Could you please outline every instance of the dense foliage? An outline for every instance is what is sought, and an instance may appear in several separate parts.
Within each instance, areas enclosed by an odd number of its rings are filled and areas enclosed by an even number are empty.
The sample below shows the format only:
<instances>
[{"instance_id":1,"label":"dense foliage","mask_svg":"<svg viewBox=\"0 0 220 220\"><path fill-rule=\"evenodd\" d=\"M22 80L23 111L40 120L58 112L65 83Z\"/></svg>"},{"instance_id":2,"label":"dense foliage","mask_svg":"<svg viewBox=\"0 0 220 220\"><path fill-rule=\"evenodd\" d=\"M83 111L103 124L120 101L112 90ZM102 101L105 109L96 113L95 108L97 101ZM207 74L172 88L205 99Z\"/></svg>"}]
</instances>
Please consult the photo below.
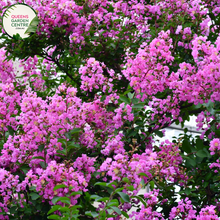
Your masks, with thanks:
<instances>
[{"instance_id":1,"label":"dense foliage","mask_svg":"<svg viewBox=\"0 0 220 220\"><path fill-rule=\"evenodd\" d=\"M198 219L219 219L220 213L220 66L220 0L132 0L128 1L88 0L83 1L75 0L26 0L23 2L34 8L38 15L39 23L36 31L30 28L30 38L21 39L18 34L11 38L7 36L1 26L0 59L0 219L103 219L116 220L129 218L137 220L148 219ZM191 115L196 115L197 128L202 130L202 135L193 137L185 130L179 137L160 143L157 139L165 135L165 128L174 123L184 125ZM8 6L22 1L1 0L0 11L2 16ZM149 186L150 190L143 195L138 194L141 188ZM13 60L20 64L20 69L16 69Z\"/></svg>"}]
</instances>

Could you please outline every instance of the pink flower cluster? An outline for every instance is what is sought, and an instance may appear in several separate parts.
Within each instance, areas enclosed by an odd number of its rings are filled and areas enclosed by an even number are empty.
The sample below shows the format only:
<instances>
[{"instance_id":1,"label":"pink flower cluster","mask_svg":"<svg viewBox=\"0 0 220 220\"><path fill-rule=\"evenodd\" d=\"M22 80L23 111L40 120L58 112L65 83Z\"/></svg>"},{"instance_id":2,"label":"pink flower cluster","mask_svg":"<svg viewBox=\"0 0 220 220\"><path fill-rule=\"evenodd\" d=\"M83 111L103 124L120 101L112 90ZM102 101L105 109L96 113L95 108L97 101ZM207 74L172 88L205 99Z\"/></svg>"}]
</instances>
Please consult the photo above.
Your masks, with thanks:
<instances>
[{"instance_id":1,"label":"pink flower cluster","mask_svg":"<svg viewBox=\"0 0 220 220\"><path fill-rule=\"evenodd\" d=\"M86 191L92 173L96 170L94 166L95 159L82 154L72 163L65 161L59 164L60 157L56 156L59 150L65 152L63 143L59 142L60 138L69 143L70 141L64 134L75 128L80 128L78 143L80 147L93 148L98 148L97 140L101 138L101 153L107 156L113 152L114 154L125 153L124 146L123 135L119 132L115 134L115 126L121 127L126 120L133 120L132 108L128 105L126 109L122 103L114 112L107 111L104 104L98 98L92 102L87 103L83 103L80 98L76 97L77 90L64 84L60 85L53 97L49 97L45 100L37 96L36 93L29 89L24 91L22 95L14 89L13 84L1 84L1 90L2 104L1 113L5 118L1 123L7 123L2 126L2 132L7 132L7 125L18 131L13 135L9 136L1 151L0 160L0 165L11 172L2 170L12 177L2 178L2 186L11 188L9 182L10 178L17 183L13 185L13 190L18 191L25 190L27 186L36 186L36 189L40 194L44 200L51 200L55 195L60 196L66 194L70 186L74 187L71 191L76 191L81 190ZM18 177L14 178L13 173L21 168L23 164L28 164L30 168L24 181L19 182ZM63 184L68 187L53 192L53 187L59 184ZM5 208L9 205L7 202L10 195L6 195L5 199L1 206ZM74 205L76 203L77 195L71 200Z\"/></svg>"},{"instance_id":2,"label":"pink flower cluster","mask_svg":"<svg viewBox=\"0 0 220 220\"><path fill-rule=\"evenodd\" d=\"M46 199L52 200L54 196L60 196L60 197L64 196L68 193L80 191L86 191L86 187L87 187L91 177L91 173L95 172L95 168L93 167L95 159L87 157L86 155L82 155L82 157L77 158L77 160L72 164L57 163L56 161L51 161L48 165L46 169L38 168L34 171L35 170L30 170L26 175L25 179L22 183L18 185L18 188L25 189L26 185L31 186L36 186L36 189L43 198ZM77 203L76 199L80 196L76 195L70 198L73 205ZM62 184L67 187L58 189L53 192L53 188L57 185L60 185Z\"/></svg>"},{"instance_id":3,"label":"pink flower cluster","mask_svg":"<svg viewBox=\"0 0 220 220\"><path fill-rule=\"evenodd\" d=\"M183 198L179 203L178 201L178 206L172 208L169 217L170 215L169 219L172 220L176 218L177 216L182 219L190 220L196 218L196 212L197 211L193 210L193 206L191 202L187 197L184 201Z\"/></svg>"},{"instance_id":4,"label":"pink flower cluster","mask_svg":"<svg viewBox=\"0 0 220 220\"><path fill-rule=\"evenodd\" d=\"M196 220L210 220L208 219L214 220L218 220L219 218L217 214L216 213L215 209L216 207L212 205L208 206L204 208L202 208L197 217Z\"/></svg>"},{"instance_id":5,"label":"pink flower cluster","mask_svg":"<svg viewBox=\"0 0 220 220\"><path fill-rule=\"evenodd\" d=\"M149 96L156 94L156 93L164 91L167 86L167 80L169 71L169 67L167 65L171 63L174 59L172 55L170 50L172 47L172 40L169 36L169 31L165 32L161 31L157 39L156 37L148 46L145 42L140 48L138 53L135 58L131 55L128 56L126 66L127 67L123 72L124 76L129 80L131 85L137 93L137 98L141 98L142 101ZM143 93L142 97L138 94Z\"/></svg>"},{"instance_id":6,"label":"pink flower cluster","mask_svg":"<svg viewBox=\"0 0 220 220\"><path fill-rule=\"evenodd\" d=\"M220 139L218 138L213 139L210 143L210 148L208 149L212 152L209 154L214 155L216 151L217 153L220 149Z\"/></svg>"},{"instance_id":7,"label":"pink flower cluster","mask_svg":"<svg viewBox=\"0 0 220 220\"><path fill-rule=\"evenodd\" d=\"M57 74L55 70L56 68L54 63L45 59L41 59L39 58L35 55L34 57L30 57L26 60L20 60L19 63L20 70L19 75L18 73L20 83L22 83L27 86L31 86L33 87L35 91L44 91L46 88L45 84L44 86L45 80L42 78L47 77L45 78L55 77ZM50 54L50 49L48 52L49 56Z\"/></svg>"},{"instance_id":8,"label":"pink flower cluster","mask_svg":"<svg viewBox=\"0 0 220 220\"><path fill-rule=\"evenodd\" d=\"M219 151L220 149L220 140L219 138L215 138L210 142L210 146L209 150L211 151L210 154L213 155L217 154L219 157L220 153ZM220 160L218 159L217 158L216 162L210 163L212 164L208 167L213 168L217 168L219 169L214 171L214 172L218 173L218 171L220 168Z\"/></svg>"},{"instance_id":9,"label":"pink flower cluster","mask_svg":"<svg viewBox=\"0 0 220 220\"><path fill-rule=\"evenodd\" d=\"M179 148L173 144L166 140L166 144L162 143L160 147L158 152L153 152L152 150L146 149L145 152L140 155L138 154L133 154L131 158L125 154L118 154L114 157L114 161L112 158L108 158L103 162L98 171L101 172L106 172L106 176L111 176L112 180L116 180L121 181L123 177L127 177L131 181L129 185L125 185L125 188L132 184L135 190L134 193L137 193L142 186L140 183L142 178L147 182L156 176L159 178L164 177L170 181L175 182L177 178L184 180L186 178L183 171L179 166L182 160L181 156L179 154ZM140 176L139 173L144 173L148 176Z\"/></svg>"},{"instance_id":10,"label":"pink flower cluster","mask_svg":"<svg viewBox=\"0 0 220 220\"><path fill-rule=\"evenodd\" d=\"M1 48L0 51L0 64L1 62L0 69L0 76L2 83L7 83L5 82L9 83L12 82L15 78L15 70L16 72L14 65L13 67L13 63L10 59L10 61L6 61L5 58L6 52L5 50Z\"/></svg>"},{"instance_id":11,"label":"pink flower cluster","mask_svg":"<svg viewBox=\"0 0 220 220\"><path fill-rule=\"evenodd\" d=\"M8 126L13 127L11 128L16 129L17 123L15 116L17 116L18 112L18 108L17 108L20 103L20 98L21 100L20 93L16 91L14 86L13 83L0 83L0 131L1 135L5 136L5 132L8 131Z\"/></svg>"},{"instance_id":12,"label":"pink flower cluster","mask_svg":"<svg viewBox=\"0 0 220 220\"><path fill-rule=\"evenodd\" d=\"M211 205L201 209L201 210L197 216L196 214L196 210L194 210L193 206L189 198L184 199L186 200L182 200L179 202L177 207L173 207L170 213L170 215L169 219L172 220L178 217L181 219L190 220L194 219L199 220L217 220L219 219L217 215L216 216L215 206Z\"/></svg>"},{"instance_id":13,"label":"pink flower cluster","mask_svg":"<svg viewBox=\"0 0 220 220\"><path fill-rule=\"evenodd\" d=\"M101 63L95 60L95 58L89 58L87 61L86 65L82 67L79 70L80 75L81 73L81 89L84 91L88 91L90 92L94 89L98 89L104 93L110 94L112 92L113 84L112 82L115 77L115 74L113 70L108 70L105 65L104 63ZM103 69L107 69L106 70L110 76L110 78L109 78L103 74Z\"/></svg>"},{"instance_id":14,"label":"pink flower cluster","mask_svg":"<svg viewBox=\"0 0 220 220\"><path fill-rule=\"evenodd\" d=\"M153 210L154 206L158 204L158 198L157 198L159 194L159 190L154 190L152 191L144 194L144 198L146 201L146 205L141 205L141 207L140 211L136 212L133 211L131 215L128 216L131 218L137 220L153 220L151 219L160 220L165 220L162 214L156 211Z\"/></svg>"},{"instance_id":15,"label":"pink flower cluster","mask_svg":"<svg viewBox=\"0 0 220 220\"><path fill-rule=\"evenodd\" d=\"M3 166L8 166L11 162L14 163L17 161L20 163L29 162L30 166L34 166L39 163L42 159L34 159L34 157L44 157L47 163L54 159L57 152L57 150L63 150L62 144L58 142L58 138L63 138L64 133L68 132L75 127L82 128L84 132L80 133L79 140L81 145L90 148L94 148L97 144L96 139L98 134L105 139L114 132L116 125L119 129L123 125L122 121L127 119L132 120L131 108L127 107L127 110L123 111L123 116L120 112L121 108L116 113L107 111L98 98L96 101L89 103L82 103L81 99L76 97L76 88L68 88L64 85L60 86L55 95L47 100L37 97L35 93L27 89L21 97L16 92L11 84L7 84L2 86L2 91L0 94L4 95L4 102L2 106L2 115L6 114L5 117L2 121L2 132L7 130L6 126L10 125L16 130L16 125L21 127L25 133L13 136L9 136L9 138L5 144L0 157L0 164ZM9 118L11 114L17 114L16 103L20 105L20 114L16 121L14 117ZM44 151L39 151L38 148L40 145L44 146ZM107 145L112 149L115 147L107 141ZM120 145L123 152L123 143L118 142L116 146ZM97 128L102 133L96 134ZM61 97L65 93L66 98ZM108 151L102 151L105 155ZM17 102L21 99L21 103ZM118 140L119 135L116 139ZM47 152L45 156L45 151Z\"/></svg>"},{"instance_id":16,"label":"pink flower cluster","mask_svg":"<svg viewBox=\"0 0 220 220\"><path fill-rule=\"evenodd\" d=\"M7 171L3 168L4 169L0 168L0 193L1 197L0 206L0 219L10 219L6 216L5 218L2 214L1 216L1 213L10 211L9 210L8 207L14 198L14 197L16 193L16 189L19 182L19 176L15 176L8 171Z\"/></svg>"},{"instance_id":17,"label":"pink flower cluster","mask_svg":"<svg viewBox=\"0 0 220 220\"><path fill-rule=\"evenodd\" d=\"M149 104L154 114L152 114L152 120L157 113L164 116L161 118L160 123L171 123L170 117L165 116L171 114L173 119L183 120L179 117L180 109L179 103L187 101L196 105L201 104L210 100L213 102L215 101L219 101L220 79L219 67L219 45L220 37L218 37L214 45L206 41L207 37L195 37L191 42L193 46L192 49L192 54L197 66L193 66L189 63L184 62L179 64L178 72L169 74L169 69L168 64L172 64L173 58L171 53L172 45L172 41L169 37L170 32L160 32L157 39L156 37L149 45L145 44L142 45L136 57L131 54L127 56L126 69L122 71L124 75L130 82L131 87L136 91L138 97L143 101L148 98L152 101ZM166 98L162 99L155 98L155 96L158 92L162 92L172 90Z\"/></svg>"},{"instance_id":18,"label":"pink flower cluster","mask_svg":"<svg viewBox=\"0 0 220 220\"><path fill-rule=\"evenodd\" d=\"M201 111L203 112L199 113L196 120L197 124L196 127L197 125L197 130L201 129L202 130L202 134L201 134L200 138L203 139L205 134L208 129L210 129L212 120L216 119L215 118L215 116L211 115L211 113L207 111ZM208 136L209 139L212 139L215 134L212 130ZM220 126L219 122L218 124L217 122L217 128L219 128Z\"/></svg>"},{"instance_id":19,"label":"pink flower cluster","mask_svg":"<svg viewBox=\"0 0 220 220\"><path fill-rule=\"evenodd\" d=\"M159 170L160 174L164 175L168 180L174 182L178 180L176 179L182 180L186 180L187 178L184 173L184 171L185 170L181 169L180 165L182 161L182 157L180 155L180 151L179 146L172 143L167 140L164 142L162 142L159 148L160 151L157 154L157 158L160 162L160 166Z\"/></svg>"}]
</instances>

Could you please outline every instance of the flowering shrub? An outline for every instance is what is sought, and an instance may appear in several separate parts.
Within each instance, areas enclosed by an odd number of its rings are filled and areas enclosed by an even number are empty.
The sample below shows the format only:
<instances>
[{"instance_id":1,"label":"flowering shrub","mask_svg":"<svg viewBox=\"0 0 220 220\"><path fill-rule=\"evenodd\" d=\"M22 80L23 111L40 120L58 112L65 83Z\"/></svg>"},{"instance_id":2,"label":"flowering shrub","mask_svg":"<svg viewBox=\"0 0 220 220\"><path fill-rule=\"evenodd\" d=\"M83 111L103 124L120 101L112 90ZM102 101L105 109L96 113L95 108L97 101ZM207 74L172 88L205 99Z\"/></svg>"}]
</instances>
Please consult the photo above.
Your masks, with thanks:
<instances>
[{"instance_id":1,"label":"flowering shrub","mask_svg":"<svg viewBox=\"0 0 220 220\"><path fill-rule=\"evenodd\" d=\"M23 2L35 8L39 21L36 33L31 33L28 38L22 39L18 34L9 39L1 24L0 59L0 219L79 219L107 219L111 220L128 219L142 220L177 219L220 219L220 158L220 38L219 29L220 6L219 1L191 0L141 0L121 1L94 0L78 1L56 0L38 1L2 0L0 6L1 17L9 5ZM195 115L198 130L203 133L199 136L193 137L184 128L184 134L161 143L156 139L165 136L165 128L174 123L184 125L191 115ZM150 189L142 195L140 190L145 187ZM16 60L19 69L12 60Z\"/></svg>"}]
</instances>

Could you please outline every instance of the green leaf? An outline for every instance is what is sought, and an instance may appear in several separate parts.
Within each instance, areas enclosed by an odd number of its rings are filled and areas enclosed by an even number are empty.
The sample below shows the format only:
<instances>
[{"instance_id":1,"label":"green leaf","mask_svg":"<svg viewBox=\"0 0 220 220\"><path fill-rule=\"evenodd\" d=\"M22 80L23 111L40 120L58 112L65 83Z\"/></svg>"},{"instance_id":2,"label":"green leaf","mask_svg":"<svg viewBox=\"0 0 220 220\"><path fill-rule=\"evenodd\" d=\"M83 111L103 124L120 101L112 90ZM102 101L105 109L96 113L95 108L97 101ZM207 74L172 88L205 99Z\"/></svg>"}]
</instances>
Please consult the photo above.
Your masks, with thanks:
<instances>
[{"instance_id":1,"label":"green leaf","mask_svg":"<svg viewBox=\"0 0 220 220\"><path fill-rule=\"evenodd\" d=\"M106 186L107 187L112 188L110 189L114 189L115 188L111 185L117 185L117 184L114 180L114 182L107 183Z\"/></svg>"},{"instance_id":2,"label":"green leaf","mask_svg":"<svg viewBox=\"0 0 220 220\"><path fill-rule=\"evenodd\" d=\"M144 108L144 103L138 103L140 104L135 104L131 107L134 109L140 109Z\"/></svg>"},{"instance_id":3,"label":"green leaf","mask_svg":"<svg viewBox=\"0 0 220 220\"><path fill-rule=\"evenodd\" d=\"M48 164L42 161L40 161L39 164L43 169L46 169L47 165Z\"/></svg>"},{"instance_id":4,"label":"green leaf","mask_svg":"<svg viewBox=\"0 0 220 220\"><path fill-rule=\"evenodd\" d=\"M29 26L25 32L25 34L30 33L35 33L37 29L37 26Z\"/></svg>"},{"instance_id":5,"label":"green leaf","mask_svg":"<svg viewBox=\"0 0 220 220\"><path fill-rule=\"evenodd\" d=\"M64 134L66 138L70 140L71 139L71 135L70 132L67 132Z\"/></svg>"},{"instance_id":6,"label":"green leaf","mask_svg":"<svg viewBox=\"0 0 220 220\"><path fill-rule=\"evenodd\" d=\"M131 196L131 198L136 198L140 201L141 201L144 206L147 207L147 205L143 198L139 196Z\"/></svg>"},{"instance_id":7,"label":"green leaf","mask_svg":"<svg viewBox=\"0 0 220 220\"><path fill-rule=\"evenodd\" d=\"M63 207L60 205L55 205L48 211L47 215L48 213L48 215L55 211L58 211L60 207L61 208Z\"/></svg>"},{"instance_id":8,"label":"green leaf","mask_svg":"<svg viewBox=\"0 0 220 220\"><path fill-rule=\"evenodd\" d=\"M114 50L116 47L117 46L113 43L110 43L110 45Z\"/></svg>"},{"instance_id":9,"label":"green leaf","mask_svg":"<svg viewBox=\"0 0 220 220\"><path fill-rule=\"evenodd\" d=\"M53 214L55 215L51 215L47 217L48 219L59 220L60 218L60 216Z\"/></svg>"},{"instance_id":10,"label":"green leaf","mask_svg":"<svg viewBox=\"0 0 220 220\"><path fill-rule=\"evenodd\" d=\"M70 204L70 199L67 197L59 197L56 202L61 201L59 202L65 203L70 205L71 203Z\"/></svg>"},{"instance_id":11,"label":"green leaf","mask_svg":"<svg viewBox=\"0 0 220 220\"><path fill-rule=\"evenodd\" d=\"M75 205L71 207L72 210L80 208L82 208L82 206L80 205Z\"/></svg>"},{"instance_id":12,"label":"green leaf","mask_svg":"<svg viewBox=\"0 0 220 220\"><path fill-rule=\"evenodd\" d=\"M38 146L38 149L41 153L44 149L45 145L43 144L42 144Z\"/></svg>"},{"instance_id":13,"label":"green leaf","mask_svg":"<svg viewBox=\"0 0 220 220\"><path fill-rule=\"evenodd\" d=\"M210 171L205 177L206 182L207 181L212 177L212 173Z\"/></svg>"},{"instance_id":14,"label":"green leaf","mask_svg":"<svg viewBox=\"0 0 220 220\"><path fill-rule=\"evenodd\" d=\"M57 153L59 153L63 155L67 154L66 153L64 148L63 150L57 150Z\"/></svg>"},{"instance_id":15,"label":"green leaf","mask_svg":"<svg viewBox=\"0 0 220 220\"><path fill-rule=\"evenodd\" d=\"M130 201L129 196L125 193L121 192L117 192L120 196L125 202L129 202Z\"/></svg>"},{"instance_id":16,"label":"green leaf","mask_svg":"<svg viewBox=\"0 0 220 220\"><path fill-rule=\"evenodd\" d=\"M197 156L203 158L207 157L206 151L205 153L204 150L199 150L196 154Z\"/></svg>"},{"instance_id":17,"label":"green leaf","mask_svg":"<svg viewBox=\"0 0 220 220\"><path fill-rule=\"evenodd\" d=\"M34 192L31 192L30 195L32 200L35 200L39 198L40 196L40 195Z\"/></svg>"},{"instance_id":18,"label":"green leaf","mask_svg":"<svg viewBox=\"0 0 220 220\"><path fill-rule=\"evenodd\" d=\"M114 211L115 210L108 208L110 209L107 209L108 214L107 215L108 219L110 217L114 217L113 213Z\"/></svg>"},{"instance_id":19,"label":"green leaf","mask_svg":"<svg viewBox=\"0 0 220 220\"><path fill-rule=\"evenodd\" d=\"M106 185L113 185L117 186L119 184L115 181L109 183Z\"/></svg>"},{"instance_id":20,"label":"green leaf","mask_svg":"<svg viewBox=\"0 0 220 220\"><path fill-rule=\"evenodd\" d=\"M130 185L132 186L128 186L127 189L131 191L134 191L134 186Z\"/></svg>"},{"instance_id":21,"label":"green leaf","mask_svg":"<svg viewBox=\"0 0 220 220\"><path fill-rule=\"evenodd\" d=\"M155 134L161 138L163 137L163 132L158 130L157 130L153 132L155 133Z\"/></svg>"},{"instance_id":22,"label":"green leaf","mask_svg":"<svg viewBox=\"0 0 220 220\"><path fill-rule=\"evenodd\" d=\"M34 78L39 76L36 74L31 75L29 78Z\"/></svg>"},{"instance_id":23,"label":"green leaf","mask_svg":"<svg viewBox=\"0 0 220 220\"><path fill-rule=\"evenodd\" d=\"M129 183L131 181L126 177L125 177L121 180L124 182Z\"/></svg>"},{"instance_id":24,"label":"green leaf","mask_svg":"<svg viewBox=\"0 0 220 220\"><path fill-rule=\"evenodd\" d=\"M118 206L119 204L118 200L116 199L114 199L109 202L107 204L108 207L114 206Z\"/></svg>"},{"instance_id":25,"label":"green leaf","mask_svg":"<svg viewBox=\"0 0 220 220\"><path fill-rule=\"evenodd\" d=\"M129 92L128 95L129 99L132 99L133 98L135 93L133 93Z\"/></svg>"},{"instance_id":26,"label":"green leaf","mask_svg":"<svg viewBox=\"0 0 220 220\"><path fill-rule=\"evenodd\" d=\"M138 98L134 98L131 100L133 104L138 104L140 100Z\"/></svg>"},{"instance_id":27,"label":"green leaf","mask_svg":"<svg viewBox=\"0 0 220 220\"><path fill-rule=\"evenodd\" d=\"M121 210L118 208L114 206L111 206L111 210L112 208L116 213L120 215L121 214Z\"/></svg>"},{"instance_id":28,"label":"green leaf","mask_svg":"<svg viewBox=\"0 0 220 220\"><path fill-rule=\"evenodd\" d=\"M196 165L196 163L194 159L188 158L186 160L191 166L195 167Z\"/></svg>"},{"instance_id":29,"label":"green leaf","mask_svg":"<svg viewBox=\"0 0 220 220\"><path fill-rule=\"evenodd\" d=\"M100 216L102 220L105 220L106 218L106 211L104 211L106 210L102 211Z\"/></svg>"},{"instance_id":30,"label":"green leaf","mask_svg":"<svg viewBox=\"0 0 220 220\"><path fill-rule=\"evenodd\" d=\"M135 124L139 125L143 125L143 121L139 120L138 120L134 122L136 123Z\"/></svg>"},{"instance_id":31,"label":"green leaf","mask_svg":"<svg viewBox=\"0 0 220 220\"><path fill-rule=\"evenodd\" d=\"M79 128L75 128L71 130L70 133L73 134L78 133L83 130Z\"/></svg>"},{"instance_id":32,"label":"green leaf","mask_svg":"<svg viewBox=\"0 0 220 220\"><path fill-rule=\"evenodd\" d=\"M60 210L58 211L65 212L69 212L71 210L67 207L62 207L58 209Z\"/></svg>"},{"instance_id":33,"label":"green leaf","mask_svg":"<svg viewBox=\"0 0 220 220\"><path fill-rule=\"evenodd\" d=\"M96 199L97 202L100 202L104 201L104 202L108 200L110 198L108 197L101 197L100 199Z\"/></svg>"},{"instance_id":34,"label":"green leaf","mask_svg":"<svg viewBox=\"0 0 220 220\"><path fill-rule=\"evenodd\" d=\"M78 192L72 192L70 196L81 195L82 195L82 192L80 191L76 191Z\"/></svg>"},{"instance_id":35,"label":"green leaf","mask_svg":"<svg viewBox=\"0 0 220 220\"><path fill-rule=\"evenodd\" d=\"M206 106L207 109L210 114L211 112L211 115L214 115L215 113L214 108L213 110L214 104L215 103L211 102L211 101L210 99L208 103L205 103L202 105Z\"/></svg>"},{"instance_id":36,"label":"green leaf","mask_svg":"<svg viewBox=\"0 0 220 220\"><path fill-rule=\"evenodd\" d=\"M102 102L106 99L106 95L103 95L101 98L101 102Z\"/></svg>"},{"instance_id":37,"label":"green leaf","mask_svg":"<svg viewBox=\"0 0 220 220\"><path fill-rule=\"evenodd\" d=\"M15 132L13 128L11 126L7 126L8 131L11 136L13 136Z\"/></svg>"},{"instance_id":38,"label":"green leaf","mask_svg":"<svg viewBox=\"0 0 220 220\"><path fill-rule=\"evenodd\" d=\"M107 186L106 185L108 184L104 182L98 182L93 185Z\"/></svg>"},{"instance_id":39,"label":"green leaf","mask_svg":"<svg viewBox=\"0 0 220 220\"><path fill-rule=\"evenodd\" d=\"M10 209L10 214L15 214L17 209L17 206L12 206Z\"/></svg>"},{"instance_id":40,"label":"green leaf","mask_svg":"<svg viewBox=\"0 0 220 220\"><path fill-rule=\"evenodd\" d=\"M114 190L114 189L109 187L108 189L107 187L107 191L110 195Z\"/></svg>"},{"instance_id":41,"label":"green leaf","mask_svg":"<svg viewBox=\"0 0 220 220\"><path fill-rule=\"evenodd\" d=\"M138 131L133 129L131 130L130 130L127 136L128 137L134 137L138 132Z\"/></svg>"},{"instance_id":42,"label":"green leaf","mask_svg":"<svg viewBox=\"0 0 220 220\"><path fill-rule=\"evenodd\" d=\"M37 157L32 157L32 161L34 159L40 159L45 160L44 157L40 156L35 156Z\"/></svg>"},{"instance_id":43,"label":"green leaf","mask_svg":"<svg viewBox=\"0 0 220 220\"><path fill-rule=\"evenodd\" d=\"M182 144L182 149L187 153L191 153L191 146L189 140L184 139L183 143Z\"/></svg>"},{"instance_id":44,"label":"green leaf","mask_svg":"<svg viewBox=\"0 0 220 220\"><path fill-rule=\"evenodd\" d=\"M187 196L191 193L191 189L190 188L186 188L185 191L185 193Z\"/></svg>"},{"instance_id":45,"label":"green leaf","mask_svg":"<svg viewBox=\"0 0 220 220\"><path fill-rule=\"evenodd\" d=\"M115 192L116 193L121 191L125 188L123 187L116 189Z\"/></svg>"},{"instance_id":46,"label":"green leaf","mask_svg":"<svg viewBox=\"0 0 220 220\"><path fill-rule=\"evenodd\" d=\"M53 204L57 204L56 203L59 198L59 197L56 196L51 200Z\"/></svg>"},{"instance_id":47,"label":"green leaf","mask_svg":"<svg viewBox=\"0 0 220 220\"><path fill-rule=\"evenodd\" d=\"M202 150L204 147L203 140L199 138L197 139L196 140L196 147L198 150Z\"/></svg>"},{"instance_id":48,"label":"green leaf","mask_svg":"<svg viewBox=\"0 0 220 220\"><path fill-rule=\"evenodd\" d=\"M59 137L58 142L59 142L63 144L64 146L66 143L66 139L60 138Z\"/></svg>"},{"instance_id":49,"label":"green leaf","mask_svg":"<svg viewBox=\"0 0 220 220\"><path fill-rule=\"evenodd\" d=\"M62 153L62 155L60 154L53 154L56 156L60 157L64 159L66 159L66 155L65 157Z\"/></svg>"},{"instance_id":50,"label":"green leaf","mask_svg":"<svg viewBox=\"0 0 220 220\"><path fill-rule=\"evenodd\" d=\"M115 19L114 22L121 22L121 19Z\"/></svg>"},{"instance_id":51,"label":"green leaf","mask_svg":"<svg viewBox=\"0 0 220 220\"><path fill-rule=\"evenodd\" d=\"M69 187L64 184L60 184L58 185L57 185L53 188L53 192L54 191L61 188L65 188Z\"/></svg>"},{"instance_id":52,"label":"green leaf","mask_svg":"<svg viewBox=\"0 0 220 220\"><path fill-rule=\"evenodd\" d=\"M30 168L27 164L23 164L20 168L25 174L30 170Z\"/></svg>"},{"instance_id":53,"label":"green leaf","mask_svg":"<svg viewBox=\"0 0 220 220\"><path fill-rule=\"evenodd\" d=\"M121 211L122 214L127 218L129 218L129 216L125 211Z\"/></svg>"},{"instance_id":54,"label":"green leaf","mask_svg":"<svg viewBox=\"0 0 220 220\"><path fill-rule=\"evenodd\" d=\"M203 184L203 188L206 188L209 184L209 182L205 181Z\"/></svg>"},{"instance_id":55,"label":"green leaf","mask_svg":"<svg viewBox=\"0 0 220 220\"><path fill-rule=\"evenodd\" d=\"M154 188L154 184L155 185L154 181L151 181L149 182L151 190L155 189Z\"/></svg>"},{"instance_id":56,"label":"green leaf","mask_svg":"<svg viewBox=\"0 0 220 220\"><path fill-rule=\"evenodd\" d=\"M92 195L91 194L90 199L95 199L95 201L96 201L102 198L103 197L101 197L97 195Z\"/></svg>"},{"instance_id":57,"label":"green leaf","mask_svg":"<svg viewBox=\"0 0 220 220\"><path fill-rule=\"evenodd\" d=\"M142 172L138 174L140 176L144 176L149 178L148 175Z\"/></svg>"},{"instance_id":58,"label":"green leaf","mask_svg":"<svg viewBox=\"0 0 220 220\"><path fill-rule=\"evenodd\" d=\"M72 142L67 146L67 150L70 151L72 149L80 148L80 145L74 142Z\"/></svg>"},{"instance_id":59,"label":"green leaf","mask_svg":"<svg viewBox=\"0 0 220 220\"><path fill-rule=\"evenodd\" d=\"M37 16L33 18L28 27L25 33L26 34L31 33L35 33L37 29L37 24L38 26L39 20Z\"/></svg>"},{"instance_id":60,"label":"green leaf","mask_svg":"<svg viewBox=\"0 0 220 220\"><path fill-rule=\"evenodd\" d=\"M90 216L94 218L100 215L96 212L88 211L87 211L84 213L88 216Z\"/></svg>"},{"instance_id":61,"label":"green leaf","mask_svg":"<svg viewBox=\"0 0 220 220\"><path fill-rule=\"evenodd\" d=\"M32 191L36 190L36 186L31 186L29 189Z\"/></svg>"},{"instance_id":62,"label":"green leaf","mask_svg":"<svg viewBox=\"0 0 220 220\"><path fill-rule=\"evenodd\" d=\"M120 95L120 100L126 104L130 104L130 101L126 96Z\"/></svg>"},{"instance_id":63,"label":"green leaf","mask_svg":"<svg viewBox=\"0 0 220 220\"><path fill-rule=\"evenodd\" d=\"M39 22L38 16L35 16L30 23L30 25L35 26L36 26L40 23Z\"/></svg>"},{"instance_id":64,"label":"green leaf","mask_svg":"<svg viewBox=\"0 0 220 220\"><path fill-rule=\"evenodd\" d=\"M219 138L220 136L220 129L215 129L215 133Z\"/></svg>"}]
</instances>

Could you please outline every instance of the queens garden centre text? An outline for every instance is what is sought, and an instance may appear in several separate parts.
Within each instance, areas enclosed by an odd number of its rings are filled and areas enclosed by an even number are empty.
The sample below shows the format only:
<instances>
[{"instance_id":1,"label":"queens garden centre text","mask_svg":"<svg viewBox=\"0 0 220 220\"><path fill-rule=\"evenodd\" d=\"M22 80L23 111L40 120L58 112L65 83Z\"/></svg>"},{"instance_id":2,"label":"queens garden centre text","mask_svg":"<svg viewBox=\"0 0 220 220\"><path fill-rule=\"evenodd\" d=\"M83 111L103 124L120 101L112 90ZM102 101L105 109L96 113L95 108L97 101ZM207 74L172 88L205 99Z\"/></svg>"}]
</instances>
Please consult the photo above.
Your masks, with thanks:
<instances>
[{"instance_id":1,"label":"queens garden centre text","mask_svg":"<svg viewBox=\"0 0 220 220\"><path fill-rule=\"evenodd\" d=\"M11 21L11 26L14 27L28 27L29 23L28 15L12 15L11 18L12 18Z\"/></svg>"}]
</instances>

